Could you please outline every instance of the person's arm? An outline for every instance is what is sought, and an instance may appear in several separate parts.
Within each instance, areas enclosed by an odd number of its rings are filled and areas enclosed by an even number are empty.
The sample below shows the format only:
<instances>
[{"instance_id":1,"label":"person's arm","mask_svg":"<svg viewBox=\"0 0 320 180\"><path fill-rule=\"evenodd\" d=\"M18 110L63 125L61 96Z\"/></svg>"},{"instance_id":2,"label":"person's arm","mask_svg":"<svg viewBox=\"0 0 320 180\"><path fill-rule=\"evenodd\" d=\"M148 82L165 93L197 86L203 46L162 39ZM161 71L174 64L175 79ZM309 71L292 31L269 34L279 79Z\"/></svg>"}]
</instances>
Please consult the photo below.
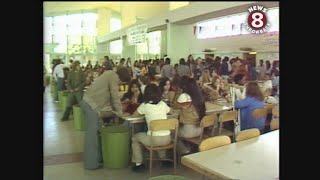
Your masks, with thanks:
<instances>
[{"instance_id":1,"label":"person's arm","mask_svg":"<svg viewBox=\"0 0 320 180\"><path fill-rule=\"evenodd\" d=\"M81 82L77 88L80 90L83 90L86 85L86 77L83 71L81 74Z\"/></svg>"},{"instance_id":2,"label":"person's arm","mask_svg":"<svg viewBox=\"0 0 320 180\"><path fill-rule=\"evenodd\" d=\"M244 108L250 105L251 101L250 103L250 99L246 98L242 100L237 100L235 103L235 108L240 108L238 109Z\"/></svg>"},{"instance_id":3,"label":"person's arm","mask_svg":"<svg viewBox=\"0 0 320 180\"><path fill-rule=\"evenodd\" d=\"M136 110L136 111L132 113L133 118L134 117L138 117L141 116L145 114L145 104L143 103L141 104L140 105Z\"/></svg>"},{"instance_id":4,"label":"person's arm","mask_svg":"<svg viewBox=\"0 0 320 180\"><path fill-rule=\"evenodd\" d=\"M109 90L111 98L111 103L113 107L114 110L120 114L122 114L122 106L120 100L118 89L119 76L118 78L117 75L114 77L110 78L109 83Z\"/></svg>"},{"instance_id":5,"label":"person's arm","mask_svg":"<svg viewBox=\"0 0 320 180\"><path fill-rule=\"evenodd\" d=\"M71 88L71 84L72 82L70 74L69 75L67 78L67 83L66 84L67 90L69 90L71 92L75 91Z\"/></svg>"}]
</instances>

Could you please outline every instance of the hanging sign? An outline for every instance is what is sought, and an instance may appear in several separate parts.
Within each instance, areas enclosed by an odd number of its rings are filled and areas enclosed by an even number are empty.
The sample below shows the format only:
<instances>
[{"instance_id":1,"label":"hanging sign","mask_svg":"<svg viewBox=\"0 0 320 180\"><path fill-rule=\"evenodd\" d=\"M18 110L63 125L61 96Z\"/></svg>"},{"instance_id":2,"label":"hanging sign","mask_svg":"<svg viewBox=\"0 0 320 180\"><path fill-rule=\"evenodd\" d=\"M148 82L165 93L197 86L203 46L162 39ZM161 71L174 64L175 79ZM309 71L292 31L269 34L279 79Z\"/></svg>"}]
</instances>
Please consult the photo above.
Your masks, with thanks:
<instances>
[{"instance_id":1,"label":"hanging sign","mask_svg":"<svg viewBox=\"0 0 320 180\"><path fill-rule=\"evenodd\" d=\"M141 24L143 25L140 25L127 29L127 39L130 45L134 45L144 43L146 41L147 29L147 25L145 24Z\"/></svg>"}]
</instances>

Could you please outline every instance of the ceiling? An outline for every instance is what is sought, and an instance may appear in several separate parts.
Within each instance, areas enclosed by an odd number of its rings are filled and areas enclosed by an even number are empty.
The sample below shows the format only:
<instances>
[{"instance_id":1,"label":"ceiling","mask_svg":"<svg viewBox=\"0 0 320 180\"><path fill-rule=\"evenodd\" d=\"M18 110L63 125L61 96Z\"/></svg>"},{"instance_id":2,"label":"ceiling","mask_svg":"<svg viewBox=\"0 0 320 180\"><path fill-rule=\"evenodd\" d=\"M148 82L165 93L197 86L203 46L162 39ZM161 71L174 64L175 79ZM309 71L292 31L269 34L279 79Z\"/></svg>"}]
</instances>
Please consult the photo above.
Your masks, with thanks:
<instances>
[{"instance_id":1,"label":"ceiling","mask_svg":"<svg viewBox=\"0 0 320 180\"><path fill-rule=\"evenodd\" d=\"M86 10L94 10L100 8L107 8L117 12L121 12L121 6L125 5L129 5L130 9L126 9L126 11L135 9L134 10L140 14L150 14L150 12L148 11L157 10L160 6L163 11L168 11L169 7L169 2L121 2L117 1L107 2L100 1L98 2L44 2L43 4L44 16L49 16L61 14L65 14L67 12ZM158 8L153 8L156 7Z\"/></svg>"}]
</instances>

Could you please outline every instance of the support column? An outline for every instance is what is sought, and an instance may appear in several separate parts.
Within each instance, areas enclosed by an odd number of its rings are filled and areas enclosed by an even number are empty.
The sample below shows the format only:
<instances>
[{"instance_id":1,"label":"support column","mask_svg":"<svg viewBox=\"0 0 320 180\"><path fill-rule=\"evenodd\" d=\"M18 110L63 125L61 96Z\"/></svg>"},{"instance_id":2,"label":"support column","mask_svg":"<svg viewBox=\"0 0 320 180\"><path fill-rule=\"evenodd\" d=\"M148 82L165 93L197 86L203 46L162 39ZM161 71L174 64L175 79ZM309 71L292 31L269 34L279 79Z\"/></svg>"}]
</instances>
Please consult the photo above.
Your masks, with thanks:
<instances>
[{"instance_id":1,"label":"support column","mask_svg":"<svg viewBox=\"0 0 320 180\"><path fill-rule=\"evenodd\" d=\"M98 17L97 24L97 31L98 29L97 35L99 36L103 36L110 32L110 19L112 14L111 10L105 8L101 8L97 10Z\"/></svg>"},{"instance_id":2,"label":"support column","mask_svg":"<svg viewBox=\"0 0 320 180\"><path fill-rule=\"evenodd\" d=\"M135 2L126 2L128 3L123 2L122 4L121 2L121 14L122 26L123 28L131 25L136 23L136 7Z\"/></svg>"}]
</instances>

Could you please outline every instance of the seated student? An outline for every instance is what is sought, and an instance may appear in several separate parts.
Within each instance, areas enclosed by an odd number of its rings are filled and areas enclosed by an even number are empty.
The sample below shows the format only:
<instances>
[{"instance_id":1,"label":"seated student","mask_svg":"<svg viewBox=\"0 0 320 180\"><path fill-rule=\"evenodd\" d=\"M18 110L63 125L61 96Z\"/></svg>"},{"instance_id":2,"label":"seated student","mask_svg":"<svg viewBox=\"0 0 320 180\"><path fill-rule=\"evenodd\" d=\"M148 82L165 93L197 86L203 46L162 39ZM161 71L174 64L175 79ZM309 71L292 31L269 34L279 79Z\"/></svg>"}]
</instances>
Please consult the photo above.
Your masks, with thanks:
<instances>
[{"instance_id":1,"label":"seated student","mask_svg":"<svg viewBox=\"0 0 320 180\"><path fill-rule=\"evenodd\" d=\"M195 79L193 78L189 78L182 87L183 92L182 93L177 99L177 103L180 107L181 111L180 112L179 120L180 124L178 137L192 138L198 136L202 133L202 129L199 127L200 121L205 115L205 109L206 111L205 102L203 96L202 96L200 88L198 87ZM190 152L190 148L187 147L182 141L178 141L178 145L177 147L180 154L185 154Z\"/></svg>"},{"instance_id":2,"label":"seated student","mask_svg":"<svg viewBox=\"0 0 320 180\"><path fill-rule=\"evenodd\" d=\"M235 103L235 108L240 109L240 127L241 131L247 129L253 128L257 128L261 130L262 132L264 131L265 123L265 118L258 119L254 119L252 115L253 111L256 109L263 108L264 106L264 97L257 82L248 82L246 85L246 97L242 100L237 100Z\"/></svg>"},{"instance_id":3,"label":"seated student","mask_svg":"<svg viewBox=\"0 0 320 180\"><path fill-rule=\"evenodd\" d=\"M203 85L202 87L202 91L206 97L205 99L209 101L214 101L221 98L225 98L227 95L229 90L225 89L230 87L226 86L225 85L225 80L223 80L219 77L221 76L214 76L212 79L212 83L209 85Z\"/></svg>"},{"instance_id":4,"label":"seated student","mask_svg":"<svg viewBox=\"0 0 320 180\"><path fill-rule=\"evenodd\" d=\"M123 106L123 112L126 113L132 114L143 101L143 96L140 88L140 84L137 79L133 79L129 84L128 90L123 96L121 99L121 102Z\"/></svg>"},{"instance_id":5,"label":"seated student","mask_svg":"<svg viewBox=\"0 0 320 180\"><path fill-rule=\"evenodd\" d=\"M142 148L140 143L151 146L149 145L163 146L171 143L170 130L154 131L151 139L150 123L151 121L161 119L167 119L167 115L170 111L170 109L165 102L161 101L161 93L159 87L154 84L150 84L146 86L144 97L144 101L137 109L133 114L133 116L141 115L145 115L145 118L147 123L148 129L147 134L146 132L142 132L134 134L132 138L132 162L135 163L132 167L132 170L135 172L143 171L146 167L142 164L143 160L143 153ZM164 149L158 152L159 158L165 158L166 154ZM163 161L162 164L167 166L172 164L166 161Z\"/></svg>"},{"instance_id":6,"label":"seated student","mask_svg":"<svg viewBox=\"0 0 320 180\"><path fill-rule=\"evenodd\" d=\"M146 76L140 76L139 75L138 80L141 85L140 89L141 89L142 94L144 94L145 88L150 82L149 83L149 78Z\"/></svg>"},{"instance_id":7,"label":"seated student","mask_svg":"<svg viewBox=\"0 0 320 180\"><path fill-rule=\"evenodd\" d=\"M241 100L245 98L246 87L244 86L246 82L246 77L242 74L238 74L234 76L234 80L233 80L234 82L237 87L235 88L235 92L237 100Z\"/></svg>"},{"instance_id":8,"label":"seated student","mask_svg":"<svg viewBox=\"0 0 320 180\"><path fill-rule=\"evenodd\" d=\"M210 76L210 71L207 69L205 69L202 73L202 74L199 79L200 86L206 83L211 83L212 79L211 74Z\"/></svg>"},{"instance_id":9,"label":"seated student","mask_svg":"<svg viewBox=\"0 0 320 180\"><path fill-rule=\"evenodd\" d=\"M264 97L264 102L271 104L277 104L280 102L273 96L272 95L272 88L269 88L265 90L264 95L265 99Z\"/></svg>"},{"instance_id":10,"label":"seated student","mask_svg":"<svg viewBox=\"0 0 320 180\"><path fill-rule=\"evenodd\" d=\"M161 97L163 98L160 98L170 106L172 105L175 94L175 93L176 92L172 91L171 86L171 82L169 78L165 77L161 79L159 83L159 87L162 95Z\"/></svg>"}]
</instances>

